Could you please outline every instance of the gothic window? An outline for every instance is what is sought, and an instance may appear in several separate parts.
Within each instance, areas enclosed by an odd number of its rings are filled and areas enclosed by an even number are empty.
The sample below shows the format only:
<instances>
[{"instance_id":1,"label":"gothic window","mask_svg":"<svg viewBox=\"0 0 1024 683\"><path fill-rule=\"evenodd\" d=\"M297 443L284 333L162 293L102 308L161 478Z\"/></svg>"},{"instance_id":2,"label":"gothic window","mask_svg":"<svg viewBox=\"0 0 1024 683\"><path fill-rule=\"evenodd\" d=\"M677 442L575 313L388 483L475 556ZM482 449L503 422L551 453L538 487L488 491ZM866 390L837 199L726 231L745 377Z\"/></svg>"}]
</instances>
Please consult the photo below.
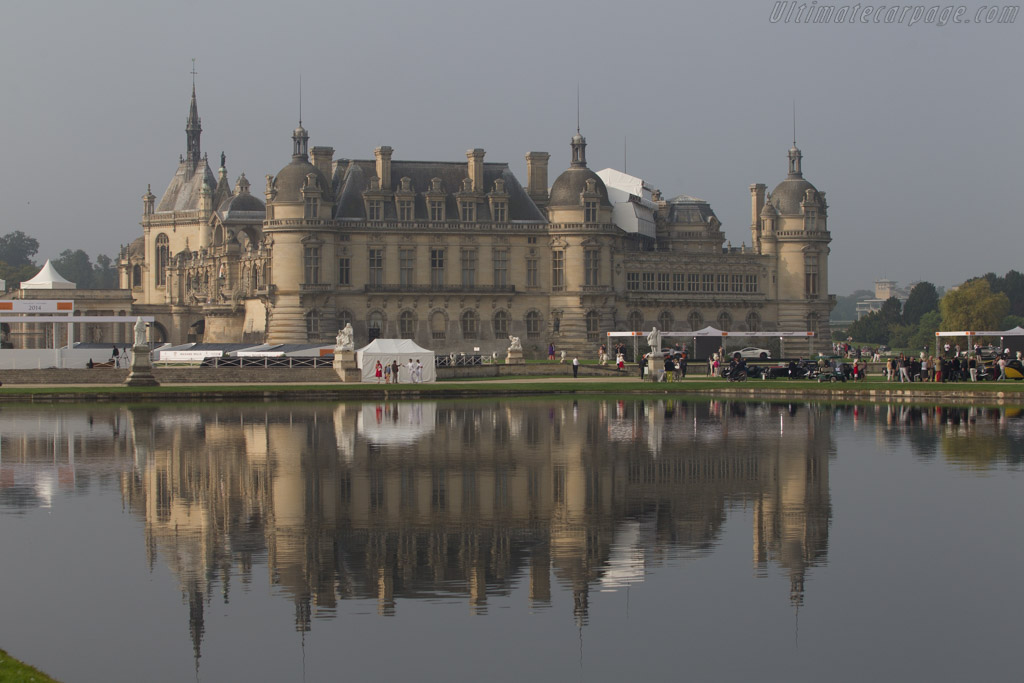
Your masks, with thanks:
<instances>
[{"instance_id":1,"label":"gothic window","mask_svg":"<svg viewBox=\"0 0 1024 683\"><path fill-rule=\"evenodd\" d=\"M500 310L495 313L492 321L493 325L493 330L495 339L505 339L509 334L509 314L503 310Z\"/></svg>"},{"instance_id":2,"label":"gothic window","mask_svg":"<svg viewBox=\"0 0 1024 683\"><path fill-rule=\"evenodd\" d=\"M664 331L672 330L674 326L674 318L669 311L663 311L659 314L658 321L659 330Z\"/></svg>"},{"instance_id":3,"label":"gothic window","mask_svg":"<svg viewBox=\"0 0 1024 683\"><path fill-rule=\"evenodd\" d=\"M466 310L461 317L461 323L462 335L464 339L477 339L479 331L478 328L478 317L475 311L471 310Z\"/></svg>"},{"instance_id":4,"label":"gothic window","mask_svg":"<svg viewBox=\"0 0 1024 683\"><path fill-rule=\"evenodd\" d=\"M156 246L155 253L156 251L155 276L157 286L166 286L166 272L169 262L169 240L166 234L161 233L157 237L155 242Z\"/></svg>"},{"instance_id":5,"label":"gothic window","mask_svg":"<svg viewBox=\"0 0 1024 683\"><path fill-rule=\"evenodd\" d=\"M142 270L139 265L135 265L132 269L132 279L131 286L134 288L142 288Z\"/></svg>"}]
</instances>

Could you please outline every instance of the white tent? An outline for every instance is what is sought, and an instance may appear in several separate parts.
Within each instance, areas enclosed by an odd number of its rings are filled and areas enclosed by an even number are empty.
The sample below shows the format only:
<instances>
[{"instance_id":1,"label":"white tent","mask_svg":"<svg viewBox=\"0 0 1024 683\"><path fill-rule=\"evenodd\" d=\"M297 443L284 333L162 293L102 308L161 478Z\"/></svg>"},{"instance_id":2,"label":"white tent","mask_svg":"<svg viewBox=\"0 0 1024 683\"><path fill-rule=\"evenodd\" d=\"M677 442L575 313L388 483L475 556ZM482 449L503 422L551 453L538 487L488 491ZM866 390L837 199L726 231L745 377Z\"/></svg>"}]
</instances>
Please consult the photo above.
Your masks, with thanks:
<instances>
[{"instance_id":1,"label":"white tent","mask_svg":"<svg viewBox=\"0 0 1024 683\"><path fill-rule=\"evenodd\" d=\"M78 285L63 278L52 265L50 260L47 260L41 270L31 279L21 283L21 289L76 289Z\"/></svg>"},{"instance_id":2,"label":"white tent","mask_svg":"<svg viewBox=\"0 0 1024 683\"><path fill-rule=\"evenodd\" d=\"M408 383L412 381L407 364L411 360L421 362L423 366L421 382L436 382L435 359L433 351L424 349L411 340L407 339L377 339L356 352L357 358L357 364L361 371L362 377L362 382L376 382L375 369L376 361L380 361L382 365L397 361L399 366L399 383Z\"/></svg>"}]
</instances>

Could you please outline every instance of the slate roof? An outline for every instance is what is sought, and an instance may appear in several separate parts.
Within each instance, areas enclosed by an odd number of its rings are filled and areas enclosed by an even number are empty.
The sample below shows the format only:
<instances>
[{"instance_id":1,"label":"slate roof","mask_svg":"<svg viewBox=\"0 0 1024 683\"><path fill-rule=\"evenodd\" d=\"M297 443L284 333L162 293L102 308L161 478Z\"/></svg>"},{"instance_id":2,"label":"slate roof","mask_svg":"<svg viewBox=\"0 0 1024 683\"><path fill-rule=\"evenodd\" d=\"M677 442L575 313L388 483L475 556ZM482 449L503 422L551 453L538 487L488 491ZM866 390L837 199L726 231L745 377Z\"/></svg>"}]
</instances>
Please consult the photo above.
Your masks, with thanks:
<instances>
[{"instance_id":1,"label":"slate roof","mask_svg":"<svg viewBox=\"0 0 1024 683\"><path fill-rule=\"evenodd\" d=\"M189 176L187 160L180 162L178 168L167 189L164 193L157 207L155 212L187 211L200 209L200 194L204 178L212 193L217 184L217 180L205 159L201 159L198 163L194 172Z\"/></svg>"},{"instance_id":2,"label":"slate roof","mask_svg":"<svg viewBox=\"0 0 1024 683\"><path fill-rule=\"evenodd\" d=\"M445 195L446 221L457 221L459 214L455 193L461 190L463 180L468 176L467 162L403 161L391 161L391 193L400 190L402 177L410 177L414 198L414 220L427 221L428 217L425 193L430 190L432 178L439 178ZM335 210L335 219L366 219L366 212L362 193L369 189L370 179L376 177L376 162L372 160L351 160L339 164L334 179L338 199ZM527 221L546 222L545 216L527 194L506 163L484 163L484 196L493 190L495 180L503 178L508 196L509 221ZM483 222L491 221L489 202L485 201L477 205L477 220ZM384 221L397 220L397 206L394 200L384 203Z\"/></svg>"},{"instance_id":3,"label":"slate roof","mask_svg":"<svg viewBox=\"0 0 1024 683\"><path fill-rule=\"evenodd\" d=\"M704 200L684 194L668 200L667 222L677 224L699 224L706 225L711 217L716 217L708 202Z\"/></svg>"}]
</instances>

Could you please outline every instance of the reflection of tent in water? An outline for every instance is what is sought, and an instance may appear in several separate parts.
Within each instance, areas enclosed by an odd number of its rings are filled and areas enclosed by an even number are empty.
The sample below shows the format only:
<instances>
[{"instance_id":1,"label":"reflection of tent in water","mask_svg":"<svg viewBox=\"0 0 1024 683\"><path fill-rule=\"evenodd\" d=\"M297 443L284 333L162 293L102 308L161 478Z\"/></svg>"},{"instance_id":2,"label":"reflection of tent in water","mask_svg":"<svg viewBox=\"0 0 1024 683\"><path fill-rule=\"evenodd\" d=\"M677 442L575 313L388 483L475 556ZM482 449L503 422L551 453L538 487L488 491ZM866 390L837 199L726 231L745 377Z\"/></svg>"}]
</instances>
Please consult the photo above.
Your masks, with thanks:
<instances>
[{"instance_id":1,"label":"reflection of tent in water","mask_svg":"<svg viewBox=\"0 0 1024 683\"><path fill-rule=\"evenodd\" d=\"M434 431L436 419L436 402L389 402L364 404L357 420L357 431L367 442L378 444L411 444Z\"/></svg>"}]
</instances>

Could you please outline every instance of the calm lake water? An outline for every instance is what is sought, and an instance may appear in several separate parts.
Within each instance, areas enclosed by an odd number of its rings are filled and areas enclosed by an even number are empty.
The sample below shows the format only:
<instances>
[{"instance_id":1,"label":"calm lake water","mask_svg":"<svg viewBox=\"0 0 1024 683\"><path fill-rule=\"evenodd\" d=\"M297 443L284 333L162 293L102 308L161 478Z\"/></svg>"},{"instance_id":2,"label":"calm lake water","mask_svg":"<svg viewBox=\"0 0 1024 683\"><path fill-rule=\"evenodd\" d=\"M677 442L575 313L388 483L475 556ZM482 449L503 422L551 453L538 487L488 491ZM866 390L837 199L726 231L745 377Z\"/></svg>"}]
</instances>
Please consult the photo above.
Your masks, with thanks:
<instances>
[{"instance_id":1,"label":"calm lake water","mask_svg":"<svg viewBox=\"0 0 1024 683\"><path fill-rule=\"evenodd\" d=\"M0 412L0 647L65 681L635 681L1017 681L1023 666L1020 646L1024 608L1024 414L1022 410L601 399L183 407L1 407Z\"/></svg>"}]
</instances>

